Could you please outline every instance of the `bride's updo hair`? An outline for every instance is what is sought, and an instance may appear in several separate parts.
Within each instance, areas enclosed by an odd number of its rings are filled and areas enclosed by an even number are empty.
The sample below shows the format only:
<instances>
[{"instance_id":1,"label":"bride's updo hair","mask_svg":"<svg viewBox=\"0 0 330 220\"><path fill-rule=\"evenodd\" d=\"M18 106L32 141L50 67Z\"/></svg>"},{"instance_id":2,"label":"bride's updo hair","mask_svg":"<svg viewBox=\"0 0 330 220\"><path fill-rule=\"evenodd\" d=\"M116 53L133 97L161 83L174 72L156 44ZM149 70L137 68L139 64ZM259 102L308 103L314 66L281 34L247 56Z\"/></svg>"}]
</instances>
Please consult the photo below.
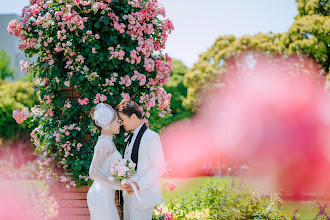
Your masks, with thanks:
<instances>
[{"instance_id":1,"label":"bride's updo hair","mask_svg":"<svg viewBox=\"0 0 330 220\"><path fill-rule=\"evenodd\" d=\"M93 120L93 123L95 127L99 130L103 130L101 129L108 124L109 124L116 120L117 118L118 117L116 111L108 104L100 103L98 104L90 110L90 115ZM97 114L96 116L94 115Z\"/></svg>"},{"instance_id":2,"label":"bride's updo hair","mask_svg":"<svg viewBox=\"0 0 330 220\"><path fill-rule=\"evenodd\" d=\"M94 118L94 114L95 108L94 106L90 111L89 114L91 117L93 121L94 126L99 130L103 129L99 126L97 125L96 124Z\"/></svg>"}]
</instances>

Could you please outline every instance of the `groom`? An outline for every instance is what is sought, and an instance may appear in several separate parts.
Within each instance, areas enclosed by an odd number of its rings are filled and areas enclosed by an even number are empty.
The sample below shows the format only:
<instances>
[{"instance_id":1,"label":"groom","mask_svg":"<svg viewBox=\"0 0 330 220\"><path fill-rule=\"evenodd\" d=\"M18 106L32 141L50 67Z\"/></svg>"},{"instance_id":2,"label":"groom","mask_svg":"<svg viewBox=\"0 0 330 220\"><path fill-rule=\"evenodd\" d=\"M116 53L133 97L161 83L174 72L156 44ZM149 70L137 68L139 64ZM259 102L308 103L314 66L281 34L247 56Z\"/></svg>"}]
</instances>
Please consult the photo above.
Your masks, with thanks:
<instances>
[{"instance_id":1,"label":"groom","mask_svg":"<svg viewBox=\"0 0 330 220\"><path fill-rule=\"evenodd\" d=\"M118 112L121 123L126 131L132 131L129 136L124 154L124 159L131 159L136 165L136 174L137 180L133 183L136 187L138 195L141 199L139 202L130 184L126 184L125 187L128 194L124 194L124 220L151 220L152 218L154 206L155 206L163 202L160 184L160 179L165 171L165 162L162 149L162 146L159 135L155 132L149 129L146 124L142 120L142 114L138 104L131 100L123 99L116 108L117 113Z\"/></svg>"}]
</instances>

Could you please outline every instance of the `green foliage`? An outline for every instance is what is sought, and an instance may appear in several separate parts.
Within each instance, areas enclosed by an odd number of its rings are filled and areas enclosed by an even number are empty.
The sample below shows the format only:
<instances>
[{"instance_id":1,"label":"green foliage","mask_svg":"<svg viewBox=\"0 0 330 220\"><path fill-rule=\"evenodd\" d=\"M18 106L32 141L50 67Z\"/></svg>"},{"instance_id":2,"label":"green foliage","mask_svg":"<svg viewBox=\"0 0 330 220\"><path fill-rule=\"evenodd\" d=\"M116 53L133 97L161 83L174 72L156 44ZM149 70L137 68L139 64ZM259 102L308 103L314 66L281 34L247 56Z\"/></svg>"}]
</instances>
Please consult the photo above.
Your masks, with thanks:
<instances>
[{"instance_id":1,"label":"green foliage","mask_svg":"<svg viewBox=\"0 0 330 220\"><path fill-rule=\"evenodd\" d=\"M4 80L5 79L8 77L14 78L13 77L13 75L16 70L16 68L13 68L10 63L11 63L11 58L9 54L3 49L1 49L0 52L0 79Z\"/></svg>"},{"instance_id":2,"label":"green foliage","mask_svg":"<svg viewBox=\"0 0 330 220\"><path fill-rule=\"evenodd\" d=\"M170 124L178 120L186 118L191 118L192 114L191 110L187 109L183 106L183 98L187 96L187 87L183 84L184 78L184 76L188 70L188 69L181 61L174 59L172 61L173 69L170 80L166 83L164 87L166 91L172 95L171 100L171 105L170 105L172 112L172 116L165 119L165 126Z\"/></svg>"},{"instance_id":3,"label":"green foliage","mask_svg":"<svg viewBox=\"0 0 330 220\"><path fill-rule=\"evenodd\" d=\"M9 141L18 138L23 138L23 137L27 138L32 130L28 126L27 124L18 125L12 115L13 111L19 108L21 109L27 107L31 107L38 103L38 99L34 92L33 85L31 85L31 82L24 82L20 81L14 82L10 82L2 81L0 84L0 128L1 132L0 137L6 141Z\"/></svg>"},{"instance_id":4,"label":"green foliage","mask_svg":"<svg viewBox=\"0 0 330 220\"><path fill-rule=\"evenodd\" d=\"M253 36L248 35L237 38L231 35L223 36L219 37L211 47L204 53L200 55L200 59L194 65L191 70L189 70L185 76L184 84L188 87L188 93L183 103L186 107L195 111L199 105L201 100L201 96L210 85L215 76L227 72L228 62L231 58L238 56L247 51L252 51L263 52L265 56L278 55L283 55L304 54L312 58L322 67L325 72L329 72L330 62L330 20L329 13L330 5L329 1L323 0L297 0L298 4L297 8L299 13L295 21L287 32L274 34L271 33L267 34L260 33Z\"/></svg>"},{"instance_id":5,"label":"green foliage","mask_svg":"<svg viewBox=\"0 0 330 220\"><path fill-rule=\"evenodd\" d=\"M238 180L233 178L231 183L228 181L225 182L217 180L213 180L207 183L206 187L201 188L195 191L189 199L183 198L180 203L175 205L171 202L167 209L174 214L174 219L189 219L200 219L194 215L195 217L191 218L191 213L195 212L199 213L204 210L208 210L208 216L204 216L202 219L232 220L241 219L292 219L290 213L281 212L280 207L282 203L281 199L275 194L271 194L270 197L263 196L253 190L243 183L243 179Z\"/></svg>"}]
</instances>

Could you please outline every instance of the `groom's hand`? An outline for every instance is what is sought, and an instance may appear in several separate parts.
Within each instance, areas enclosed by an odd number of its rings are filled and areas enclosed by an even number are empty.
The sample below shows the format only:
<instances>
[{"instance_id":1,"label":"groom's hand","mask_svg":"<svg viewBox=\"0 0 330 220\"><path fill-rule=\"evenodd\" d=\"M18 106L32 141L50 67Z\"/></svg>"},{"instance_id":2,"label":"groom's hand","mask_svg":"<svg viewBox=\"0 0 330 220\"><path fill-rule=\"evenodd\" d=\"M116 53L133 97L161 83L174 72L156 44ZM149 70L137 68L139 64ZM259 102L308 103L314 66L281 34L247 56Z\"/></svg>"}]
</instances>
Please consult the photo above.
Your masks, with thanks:
<instances>
[{"instance_id":1,"label":"groom's hand","mask_svg":"<svg viewBox=\"0 0 330 220\"><path fill-rule=\"evenodd\" d=\"M132 194L134 191L130 184L125 184L124 187L125 185L125 190L126 190L128 194Z\"/></svg>"},{"instance_id":2,"label":"groom's hand","mask_svg":"<svg viewBox=\"0 0 330 220\"><path fill-rule=\"evenodd\" d=\"M136 186L137 191L138 189L139 191L139 187L137 183L135 182L132 183Z\"/></svg>"},{"instance_id":3,"label":"groom's hand","mask_svg":"<svg viewBox=\"0 0 330 220\"><path fill-rule=\"evenodd\" d=\"M134 191L131 185L129 184L125 184L125 190L130 194L134 193ZM132 183L136 186L137 190L139 190L139 187L137 183L135 182Z\"/></svg>"}]
</instances>

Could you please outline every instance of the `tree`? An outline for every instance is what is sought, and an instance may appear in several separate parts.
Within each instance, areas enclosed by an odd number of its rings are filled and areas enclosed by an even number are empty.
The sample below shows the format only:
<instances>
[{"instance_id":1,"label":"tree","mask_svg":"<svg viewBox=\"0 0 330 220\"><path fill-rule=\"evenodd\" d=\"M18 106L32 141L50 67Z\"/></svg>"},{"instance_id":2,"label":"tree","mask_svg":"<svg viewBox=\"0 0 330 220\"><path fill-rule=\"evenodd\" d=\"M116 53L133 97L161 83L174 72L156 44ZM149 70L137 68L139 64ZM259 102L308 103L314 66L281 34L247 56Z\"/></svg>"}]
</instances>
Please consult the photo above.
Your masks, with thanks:
<instances>
[{"instance_id":1,"label":"tree","mask_svg":"<svg viewBox=\"0 0 330 220\"><path fill-rule=\"evenodd\" d=\"M329 72L330 62L330 2L326 0L296 0L298 3L298 14L295 18L295 21L287 32L285 32L281 38L281 45L278 50L288 54L305 54L312 58L317 62L322 65L325 71Z\"/></svg>"},{"instance_id":2,"label":"tree","mask_svg":"<svg viewBox=\"0 0 330 220\"><path fill-rule=\"evenodd\" d=\"M3 49L1 49L0 52L0 79L4 80L5 79L8 77L14 78L13 77L13 75L16 70L16 68L13 68L10 63L11 63L11 58L9 54Z\"/></svg>"},{"instance_id":3,"label":"tree","mask_svg":"<svg viewBox=\"0 0 330 220\"><path fill-rule=\"evenodd\" d=\"M177 120L185 118L189 118L191 115L191 111L186 109L183 105L182 100L183 102L183 98L187 96L187 87L183 85L184 77L184 76L188 70L188 69L181 61L174 59L172 61L173 66L173 70L171 74L170 80L166 83L164 87L166 91L172 95L171 100L171 105L170 105L172 112L172 117L168 117L165 121L165 126L170 124Z\"/></svg>"},{"instance_id":4,"label":"tree","mask_svg":"<svg viewBox=\"0 0 330 220\"><path fill-rule=\"evenodd\" d=\"M195 111L200 103L201 95L210 85L215 75L224 74L228 66L228 62L232 57L239 56L243 52L250 51L263 52L265 56L271 56L275 54L282 55L304 54L315 60L318 64L322 66L324 72L329 72L330 58L330 35L330 19L329 14L330 2L321 0L297 0L298 4L297 8L299 13L296 17L295 21L287 32L274 34L272 33L265 34L261 33L253 36L248 35L237 38L231 35L223 36L219 37L213 45L205 53L201 54L198 62L194 64L193 68L186 73L184 83L188 88L188 93L183 103L186 107Z\"/></svg>"}]
</instances>

